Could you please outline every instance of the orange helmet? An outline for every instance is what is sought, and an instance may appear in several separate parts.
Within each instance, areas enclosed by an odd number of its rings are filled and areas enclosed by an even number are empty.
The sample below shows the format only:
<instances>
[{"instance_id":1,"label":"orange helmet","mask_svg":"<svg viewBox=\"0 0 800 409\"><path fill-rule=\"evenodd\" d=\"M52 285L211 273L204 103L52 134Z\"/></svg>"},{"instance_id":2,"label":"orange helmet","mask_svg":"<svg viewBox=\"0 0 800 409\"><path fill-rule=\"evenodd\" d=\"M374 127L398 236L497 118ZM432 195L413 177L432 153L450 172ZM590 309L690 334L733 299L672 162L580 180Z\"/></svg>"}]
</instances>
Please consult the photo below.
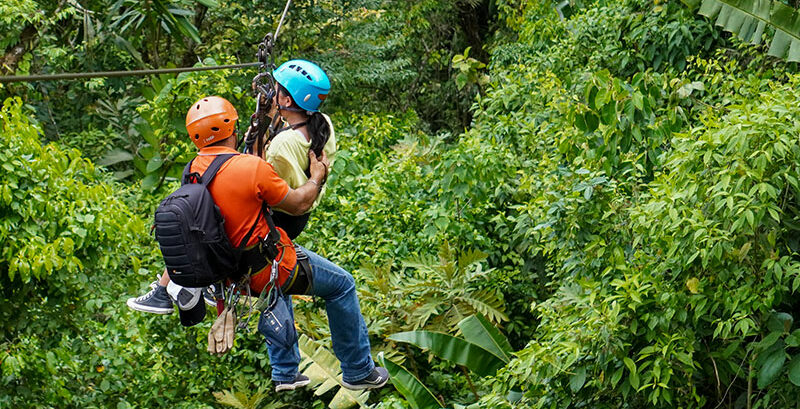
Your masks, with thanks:
<instances>
[{"instance_id":1,"label":"orange helmet","mask_svg":"<svg viewBox=\"0 0 800 409\"><path fill-rule=\"evenodd\" d=\"M237 111L231 103L223 98L215 96L210 96L201 99L194 103L187 113L186 118L186 127L191 139L198 148L202 148L206 146L230 137L234 132L238 115Z\"/></svg>"}]
</instances>

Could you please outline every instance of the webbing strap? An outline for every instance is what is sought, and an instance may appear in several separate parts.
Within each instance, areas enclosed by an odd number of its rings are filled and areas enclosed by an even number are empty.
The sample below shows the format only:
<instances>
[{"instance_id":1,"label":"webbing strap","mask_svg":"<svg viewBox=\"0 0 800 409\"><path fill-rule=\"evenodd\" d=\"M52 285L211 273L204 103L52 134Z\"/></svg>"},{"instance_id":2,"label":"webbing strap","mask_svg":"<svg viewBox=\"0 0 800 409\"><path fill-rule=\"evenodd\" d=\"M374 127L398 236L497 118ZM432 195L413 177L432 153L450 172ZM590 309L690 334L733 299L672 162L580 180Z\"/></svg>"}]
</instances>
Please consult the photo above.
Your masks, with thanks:
<instances>
[{"instance_id":1,"label":"webbing strap","mask_svg":"<svg viewBox=\"0 0 800 409\"><path fill-rule=\"evenodd\" d=\"M223 164L232 157L238 155L238 154L229 154L217 155L212 162L204 172L202 176L196 172L191 172L191 166L194 160L194 159L187 164L183 171L181 180L182 184L187 184L192 176L195 175L195 182L190 183L197 183L199 180L206 188L210 184Z\"/></svg>"}]
</instances>

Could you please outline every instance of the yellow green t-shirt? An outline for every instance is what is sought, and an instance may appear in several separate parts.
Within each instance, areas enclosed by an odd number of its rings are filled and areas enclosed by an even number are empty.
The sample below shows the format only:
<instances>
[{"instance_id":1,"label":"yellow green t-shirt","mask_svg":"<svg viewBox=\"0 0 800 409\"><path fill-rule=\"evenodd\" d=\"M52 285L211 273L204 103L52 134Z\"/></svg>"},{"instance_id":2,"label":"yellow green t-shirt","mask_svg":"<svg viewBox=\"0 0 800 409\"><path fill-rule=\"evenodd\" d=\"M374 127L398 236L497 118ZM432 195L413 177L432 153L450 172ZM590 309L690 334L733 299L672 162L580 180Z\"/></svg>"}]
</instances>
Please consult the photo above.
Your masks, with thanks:
<instances>
[{"instance_id":1,"label":"yellow green t-shirt","mask_svg":"<svg viewBox=\"0 0 800 409\"><path fill-rule=\"evenodd\" d=\"M308 151L311 144L300 131L287 129L274 137L267 147L265 154L265 158L274 168L277 173L291 188L295 189L305 184L308 179L305 172L309 165ZM333 165L334 158L336 151L336 143L335 134L331 120L327 115L323 114L330 127L330 136L323 150L326 154L330 162L329 172ZM319 203L326 189L324 184L320 193L309 211L313 210Z\"/></svg>"}]
</instances>

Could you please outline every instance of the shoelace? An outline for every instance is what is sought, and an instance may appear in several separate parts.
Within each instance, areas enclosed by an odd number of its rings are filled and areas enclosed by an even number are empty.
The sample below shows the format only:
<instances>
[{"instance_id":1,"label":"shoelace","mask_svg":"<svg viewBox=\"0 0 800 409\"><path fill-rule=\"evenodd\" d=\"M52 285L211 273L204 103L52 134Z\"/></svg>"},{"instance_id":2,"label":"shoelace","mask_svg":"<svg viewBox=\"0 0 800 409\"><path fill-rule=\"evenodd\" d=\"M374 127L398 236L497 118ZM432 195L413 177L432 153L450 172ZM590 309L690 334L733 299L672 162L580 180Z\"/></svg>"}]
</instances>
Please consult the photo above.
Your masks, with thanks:
<instances>
[{"instance_id":1,"label":"shoelace","mask_svg":"<svg viewBox=\"0 0 800 409\"><path fill-rule=\"evenodd\" d=\"M137 302L144 301L152 297L155 293L156 289L152 289L151 291L143 295L136 298L135 301Z\"/></svg>"}]
</instances>

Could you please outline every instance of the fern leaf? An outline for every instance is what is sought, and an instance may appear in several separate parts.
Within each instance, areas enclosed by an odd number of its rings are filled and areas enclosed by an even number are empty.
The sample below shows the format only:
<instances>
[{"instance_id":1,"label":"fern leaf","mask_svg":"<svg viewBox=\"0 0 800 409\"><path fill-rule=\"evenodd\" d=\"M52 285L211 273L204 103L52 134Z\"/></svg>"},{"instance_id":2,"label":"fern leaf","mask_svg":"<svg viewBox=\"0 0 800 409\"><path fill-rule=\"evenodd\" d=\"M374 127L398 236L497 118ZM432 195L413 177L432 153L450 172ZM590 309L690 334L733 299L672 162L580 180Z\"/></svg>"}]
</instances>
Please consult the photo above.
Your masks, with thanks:
<instances>
[{"instance_id":1,"label":"fern leaf","mask_svg":"<svg viewBox=\"0 0 800 409\"><path fill-rule=\"evenodd\" d=\"M488 256L488 254L479 250L471 250L467 251L460 256L458 260L458 267L463 271L471 265L477 263L485 261Z\"/></svg>"},{"instance_id":2,"label":"fern leaf","mask_svg":"<svg viewBox=\"0 0 800 409\"><path fill-rule=\"evenodd\" d=\"M237 397L234 392L228 390L220 392L213 392L213 394L219 404L232 407L238 409L247 409Z\"/></svg>"},{"instance_id":3,"label":"fern leaf","mask_svg":"<svg viewBox=\"0 0 800 409\"><path fill-rule=\"evenodd\" d=\"M504 311L502 300L499 297L496 292L486 290L482 290L458 297L460 300L469 305L477 311L487 317L492 322L497 323L508 320L508 318Z\"/></svg>"}]
</instances>

